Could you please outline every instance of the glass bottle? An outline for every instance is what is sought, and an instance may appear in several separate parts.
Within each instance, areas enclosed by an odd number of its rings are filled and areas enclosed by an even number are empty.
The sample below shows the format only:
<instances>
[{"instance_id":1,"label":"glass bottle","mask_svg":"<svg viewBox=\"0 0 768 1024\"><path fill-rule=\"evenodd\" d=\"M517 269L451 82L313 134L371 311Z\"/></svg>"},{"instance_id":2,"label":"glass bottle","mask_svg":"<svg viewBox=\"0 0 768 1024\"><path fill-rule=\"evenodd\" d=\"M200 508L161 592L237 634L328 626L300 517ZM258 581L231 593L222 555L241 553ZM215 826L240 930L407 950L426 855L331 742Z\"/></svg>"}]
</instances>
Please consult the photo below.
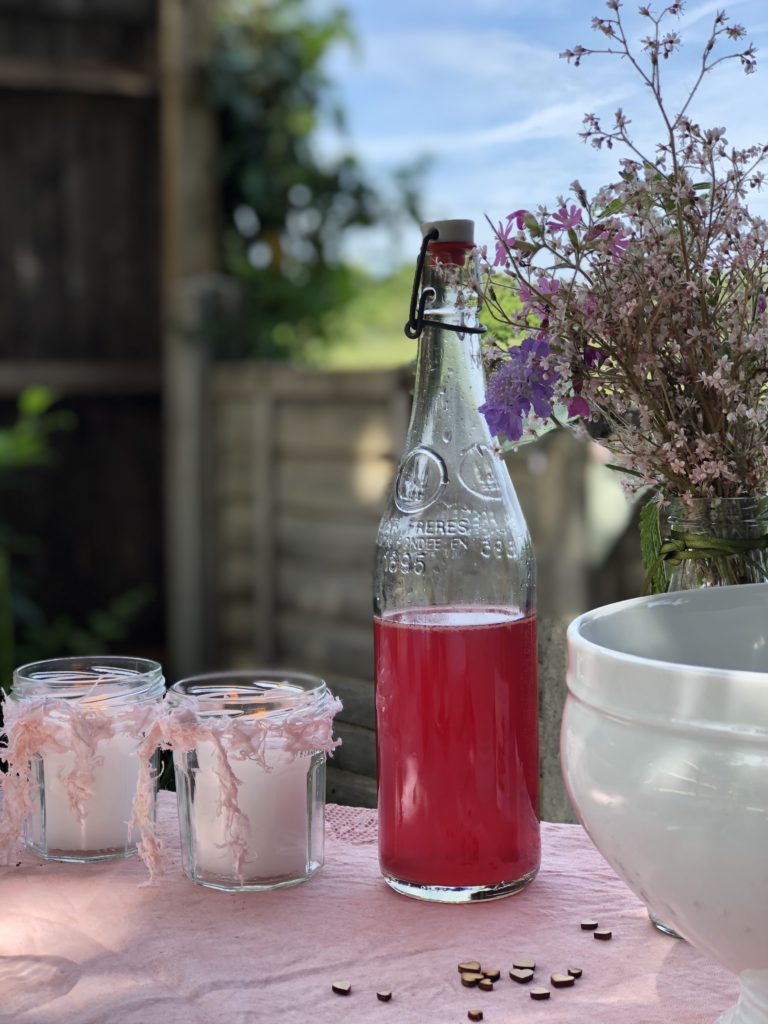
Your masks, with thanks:
<instances>
[{"instance_id":1,"label":"glass bottle","mask_svg":"<svg viewBox=\"0 0 768 1024\"><path fill-rule=\"evenodd\" d=\"M534 556L528 530L508 473L478 407L483 403L485 383L477 316L479 306L472 221L439 221L426 225L407 334L419 337L415 394L405 447L377 538L374 590L374 625L380 867L387 883L398 892L423 899L455 903L506 896L528 885L539 868L537 684ZM425 285L415 312L422 260Z\"/></svg>"}]
</instances>

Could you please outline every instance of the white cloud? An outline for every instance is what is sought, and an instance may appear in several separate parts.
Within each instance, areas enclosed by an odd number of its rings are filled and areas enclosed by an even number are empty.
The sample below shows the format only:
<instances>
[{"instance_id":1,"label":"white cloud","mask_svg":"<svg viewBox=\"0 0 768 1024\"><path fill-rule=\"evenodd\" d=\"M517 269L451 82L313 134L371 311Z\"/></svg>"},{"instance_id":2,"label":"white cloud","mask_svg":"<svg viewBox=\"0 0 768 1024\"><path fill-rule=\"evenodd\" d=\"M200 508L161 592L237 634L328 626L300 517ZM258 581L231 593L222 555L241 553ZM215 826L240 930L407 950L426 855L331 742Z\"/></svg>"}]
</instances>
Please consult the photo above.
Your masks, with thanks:
<instances>
[{"instance_id":1,"label":"white cloud","mask_svg":"<svg viewBox=\"0 0 768 1024\"><path fill-rule=\"evenodd\" d=\"M420 154L447 158L459 151L471 149L484 151L525 141L552 140L575 136L585 110L584 100L557 104L535 111L522 119L503 122L486 128L457 130L445 128L441 131L423 132L409 131L393 135L372 134L356 137L355 150L365 159L377 162L399 162ZM618 91L610 97L600 97L600 104L621 102L624 95ZM597 106L597 97L592 97L592 105Z\"/></svg>"},{"instance_id":2,"label":"white cloud","mask_svg":"<svg viewBox=\"0 0 768 1024\"><path fill-rule=\"evenodd\" d=\"M617 176L619 152L597 152L577 139L584 112L593 111L609 119L619 104L632 120L632 132L643 151L651 154L663 130L650 95L626 61L598 55L576 70L558 58L558 52L579 41L590 44L589 11L569 0L476 0L469 11L464 0L388 0L385 6L368 7L370 0L347 0L365 23L362 61L337 59L333 67L341 73L342 97L350 113L350 136L346 142L326 133L317 142L328 157L352 148L377 175L426 152L435 158L424 187L424 212L428 217L467 216L478 221L478 237L491 240L485 212L496 222L514 208L552 203L577 176L590 193ZM693 114L705 126L725 125L734 145L750 145L763 124L765 88L759 74L745 79L737 61L725 64L704 80ZM764 0L704 0L691 7L679 23L687 46L663 67L668 107L674 111L685 95L700 58L698 40L705 39L715 12L722 4L744 21L755 42L767 27L748 24L765 16ZM372 236L378 263L394 250L409 260L418 248L418 227L409 225L398 243L381 231ZM755 211L768 212L768 195L749 203ZM633 30L647 27L628 4ZM357 253L365 252L361 233L349 242Z\"/></svg>"},{"instance_id":3,"label":"white cloud","mask_svg":"<svg viewBox=\"0 0 768 1024\"><path fill-rule=\"evenodd\" d=\"M704 19L708 19L712 22L717 11L724 9L722 0L707 0L707 2L701 4L691 9L685 11L678 23L682 29L687 29ZM728 0L727 7L729 11L733 8L750 1L748 0Z\"/></svg>"}]
</instances>

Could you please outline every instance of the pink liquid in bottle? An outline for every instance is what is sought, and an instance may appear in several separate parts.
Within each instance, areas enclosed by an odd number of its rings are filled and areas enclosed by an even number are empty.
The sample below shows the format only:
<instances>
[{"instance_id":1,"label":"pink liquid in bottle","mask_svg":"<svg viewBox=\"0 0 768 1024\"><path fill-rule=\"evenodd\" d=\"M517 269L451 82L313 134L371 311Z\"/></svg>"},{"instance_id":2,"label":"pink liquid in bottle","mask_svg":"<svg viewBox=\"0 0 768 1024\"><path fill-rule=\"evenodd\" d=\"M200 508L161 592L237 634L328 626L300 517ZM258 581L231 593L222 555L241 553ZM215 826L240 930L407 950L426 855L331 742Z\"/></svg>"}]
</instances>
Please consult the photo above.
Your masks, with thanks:
<instances>
[{"instance_id":1,"label":"pink liquid in bottle","mask_svg":"<svg viewBox=\"0 0 768 1024\"><path fill-rule=\"evenodd\" d=\"M379 844L381 868L385 876L416 886L470 887L529 881L539 865L536 617L524 617L509 607L436 608L401 611L374 620L379 810Z\"/></svg>"}]
</instances>

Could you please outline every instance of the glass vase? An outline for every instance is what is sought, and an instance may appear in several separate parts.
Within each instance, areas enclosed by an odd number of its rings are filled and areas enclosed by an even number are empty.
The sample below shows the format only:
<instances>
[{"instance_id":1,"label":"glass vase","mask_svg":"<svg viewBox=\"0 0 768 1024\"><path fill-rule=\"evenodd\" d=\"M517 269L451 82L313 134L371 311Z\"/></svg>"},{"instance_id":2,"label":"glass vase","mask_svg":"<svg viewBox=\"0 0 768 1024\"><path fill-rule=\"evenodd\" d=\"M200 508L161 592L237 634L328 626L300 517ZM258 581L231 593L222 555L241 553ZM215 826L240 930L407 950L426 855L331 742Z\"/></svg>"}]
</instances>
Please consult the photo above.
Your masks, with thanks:
<instances>
[{"instance_id":1,"label":"glass vase","mask_svg":"<svg viewBox=\"0 0 768 1024\"><path fill-rule=\"evenodd\" d=\"M678 554L672 553L666 558L667 591L689 590L704 586L737 585L768 581L768 500L764 497L734 497L715 499L694 499L685 503L677 499L670 500L668 507L669 541L679 547Z\"/></svg>"}]
</instances>

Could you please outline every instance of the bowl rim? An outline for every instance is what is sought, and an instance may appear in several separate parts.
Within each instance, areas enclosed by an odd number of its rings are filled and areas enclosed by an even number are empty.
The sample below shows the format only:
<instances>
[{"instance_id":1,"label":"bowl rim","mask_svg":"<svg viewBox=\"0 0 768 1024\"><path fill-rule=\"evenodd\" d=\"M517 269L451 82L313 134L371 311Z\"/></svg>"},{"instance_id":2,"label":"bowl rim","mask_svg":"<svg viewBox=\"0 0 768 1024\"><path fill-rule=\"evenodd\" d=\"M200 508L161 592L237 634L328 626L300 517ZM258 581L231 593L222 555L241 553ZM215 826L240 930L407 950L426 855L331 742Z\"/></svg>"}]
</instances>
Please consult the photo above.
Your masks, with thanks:
<instances>
[{"instance_id":1,"label":"bowl rim","mask_svg":"<svg viewBox=\"0 0 768 1024\"><path fill-rule=\"evenodd\" d=\"M743 584L639 596L608 604L586 611L572 620L567 629L567 646L569 651L578 646L618 662L640 666L659 667L672 674L686 674L692 672L708 677L721 677L725 671L733 681L754 682L759 679L768 681L768 671L764 671L701 665L689 662L664 660L636 654L605 646L587 638L582 631L584 626L595 620L608 617L633 606L649 606L680 603L679 602L716 600L716 598L693 596L734 591L746 592L755 588L765 592L768 598L768 582L752 584ZM571 673L569 664L568 677Z\"/></svg>"}]
</instances>

